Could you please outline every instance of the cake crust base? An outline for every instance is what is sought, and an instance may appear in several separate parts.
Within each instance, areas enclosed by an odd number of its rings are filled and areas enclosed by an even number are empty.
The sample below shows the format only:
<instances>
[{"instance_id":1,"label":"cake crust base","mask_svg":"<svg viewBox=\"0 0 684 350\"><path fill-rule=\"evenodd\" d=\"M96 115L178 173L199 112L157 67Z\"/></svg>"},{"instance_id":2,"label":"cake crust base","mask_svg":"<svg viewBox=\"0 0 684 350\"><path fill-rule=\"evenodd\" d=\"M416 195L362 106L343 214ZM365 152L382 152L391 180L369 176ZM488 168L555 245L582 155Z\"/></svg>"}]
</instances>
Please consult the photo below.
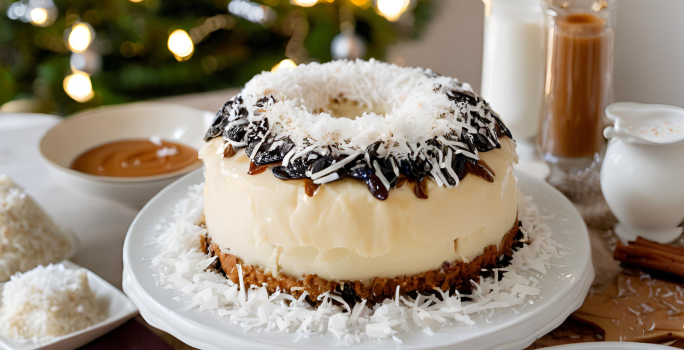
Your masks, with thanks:
<instances>
[{"instance_id":1,"label":"cake crust base","mask_svg":"<svg viewBox=\"0 0 684 350\"><path fill-rule=\"evenodd\" d=\"M514 227L505 235L499 245L490 245L485 248L483 254L468 263L462 261L444 262L440 268L413 275L390 278L374 278L368 283L357 281L330 281L311 274L299 278L282 273L275 276L259 267L242 263L241 259L234 255L222 252L218 245L212 242L208 234L200 237L200 245L203 252L211 256L218 256L218 260L214 267L225 274L233 283L239 283L237 264L242 265L242 272L245 285L265 285L269 293L274 293L277 289L289 291L294 297L299 297L303 292L307 292L311 301L317 300L318 296L326 292L336 292L347 299L353 299L357 301L364 299L374 302L381 302L385 299L394 297L398 285L402 294L414 292L431 292L438 288L445 291L457 289L462 291L470 289L470 280L477 280L481 270L496 267L500 256L513 254L512 248L515 242L520 240L519 231L519 225L517 219Z\"/></svg>"}]
</instances>

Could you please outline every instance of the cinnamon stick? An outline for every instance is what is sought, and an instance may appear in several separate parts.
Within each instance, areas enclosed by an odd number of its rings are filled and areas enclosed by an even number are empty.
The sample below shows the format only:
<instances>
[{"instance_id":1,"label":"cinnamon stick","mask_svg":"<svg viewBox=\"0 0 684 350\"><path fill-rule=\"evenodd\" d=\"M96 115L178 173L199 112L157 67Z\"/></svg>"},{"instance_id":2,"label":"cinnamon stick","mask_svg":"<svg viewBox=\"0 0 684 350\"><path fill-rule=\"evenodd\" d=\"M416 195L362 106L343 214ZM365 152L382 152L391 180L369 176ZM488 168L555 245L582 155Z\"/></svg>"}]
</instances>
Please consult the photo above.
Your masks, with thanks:
<instances>
[{"instance_id":1,"label":"cinnamon stick","mask_svg":"<svg viewBox=\"0 0 684 350\"><path fill-rule=\"evenodd\" d=\"M673 254L662 248L655 248L643 246L635 244L630 244L627 246L621 245L621 249L625 254L635 256L647 258L667 261L669 260L679 262L684 264L684 256ZM618 249L616 246L616 250Z\"/></svg>"},{"instance_id":2,"label":"cinnamon stick","mask_svg":"<svg viewBox=\"0 0 684 350\"><path fill-rule=\"evenodd\" d=\"M680 277L684 278L684 265L680 264L668 264L645 259L633 258L626 258L626 257L619 260L625 263L633 265L637 267L664 272L676 275Z\"/></svg>"},{"instance_id":3,"label":"cinnamon stick","mask_svg":"<svg viewBox=\"0 0 684 350\"><path fill-rule=\"evenodd\" d=\"M634 242L637 245L655 248L657 249L661 249L669 252L673 254L678 254L684 256L684 248L679 247L675 247L667 245L664 245L644 239L638 236Z\"/></svg>"},{"instance_id":4,"label":"cinnamon stick","mask_svg":"<svg viewBox=\"0 0 684 350\"><path fill-rule=\"evenodd\" d=\"M640 238L638 238L634 241L630 241L627 246L618 241L614 254L615 259L628 264L634 265L641 268L655 270L676 275L680 277L684 277L684 249L660 244Z\"/></svg>"}]
</instances>

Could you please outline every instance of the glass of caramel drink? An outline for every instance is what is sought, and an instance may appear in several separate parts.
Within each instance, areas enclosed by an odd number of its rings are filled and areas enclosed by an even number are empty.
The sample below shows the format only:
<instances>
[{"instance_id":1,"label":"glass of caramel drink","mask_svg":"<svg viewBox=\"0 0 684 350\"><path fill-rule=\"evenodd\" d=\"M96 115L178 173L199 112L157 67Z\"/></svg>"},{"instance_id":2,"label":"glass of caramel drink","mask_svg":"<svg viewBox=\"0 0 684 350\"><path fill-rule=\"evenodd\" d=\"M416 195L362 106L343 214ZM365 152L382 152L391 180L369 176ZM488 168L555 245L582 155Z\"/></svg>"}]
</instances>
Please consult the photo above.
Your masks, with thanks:
<instances>
[{"instance_id":1,"label":"glass of caramel drink","mask_svg":"<svg viewBox=\"0 0 684 350\"><path fill-rule=\"evenodd\" d=\"M604 110L613 101L613 53L614 33L617 0L542 0L546 18L546 50L544 93L541 134L539 140L544 159L552 169L547 180L572 200L580 201L598 187L598 172L605 142L601 132L606 124Z\"/></svg>"}]
</instances>

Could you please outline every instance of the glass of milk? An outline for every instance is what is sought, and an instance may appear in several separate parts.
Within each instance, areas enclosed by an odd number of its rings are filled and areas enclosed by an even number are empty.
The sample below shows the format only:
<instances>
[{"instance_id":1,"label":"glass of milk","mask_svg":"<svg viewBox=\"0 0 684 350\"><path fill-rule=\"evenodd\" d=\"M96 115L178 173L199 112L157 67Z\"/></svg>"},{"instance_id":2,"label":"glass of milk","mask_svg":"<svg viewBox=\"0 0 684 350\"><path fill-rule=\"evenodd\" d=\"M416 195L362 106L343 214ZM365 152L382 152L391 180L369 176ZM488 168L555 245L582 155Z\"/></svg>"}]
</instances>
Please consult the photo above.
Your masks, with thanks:
<instances>
[{"instance_id":1,"label":"glass of milk","mask_svg":"<svg viewBox=\"0 0 684 350\"><path fill-rule=\"evenodd\" d=\"M518 142L526 144L534 151L534 139L538 132L543 98L544 50L545 17L539 0L482 0L485 4L484 39L483 66L481 95L502 118Z\"/></svg>"}]
</instances>

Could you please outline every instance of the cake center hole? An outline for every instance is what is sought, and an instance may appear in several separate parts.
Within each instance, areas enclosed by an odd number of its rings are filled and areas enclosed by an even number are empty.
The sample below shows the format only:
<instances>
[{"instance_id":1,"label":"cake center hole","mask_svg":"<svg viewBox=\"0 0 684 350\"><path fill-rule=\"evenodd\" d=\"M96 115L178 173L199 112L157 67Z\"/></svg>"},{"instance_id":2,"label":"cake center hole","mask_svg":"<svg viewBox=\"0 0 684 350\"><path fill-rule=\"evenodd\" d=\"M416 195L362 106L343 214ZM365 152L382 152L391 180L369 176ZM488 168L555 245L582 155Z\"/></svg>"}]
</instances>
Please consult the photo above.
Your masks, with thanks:
<instances>
[{"instance_id":1,"label":"cake center hole","mask_svg":"<svg viewBox=\"0 0 684 350\"><path fill-rule=\"evenodd\" d=\"M328 112L334 118L340 118L355 119L363 115L363 113L374 113L378 115L384 115L390 111L387 105L377 104L368 107L366 104L356 101L343 98L336 98L338 99L333 99L319 112Z\"/></svg>"}]
</instances>

